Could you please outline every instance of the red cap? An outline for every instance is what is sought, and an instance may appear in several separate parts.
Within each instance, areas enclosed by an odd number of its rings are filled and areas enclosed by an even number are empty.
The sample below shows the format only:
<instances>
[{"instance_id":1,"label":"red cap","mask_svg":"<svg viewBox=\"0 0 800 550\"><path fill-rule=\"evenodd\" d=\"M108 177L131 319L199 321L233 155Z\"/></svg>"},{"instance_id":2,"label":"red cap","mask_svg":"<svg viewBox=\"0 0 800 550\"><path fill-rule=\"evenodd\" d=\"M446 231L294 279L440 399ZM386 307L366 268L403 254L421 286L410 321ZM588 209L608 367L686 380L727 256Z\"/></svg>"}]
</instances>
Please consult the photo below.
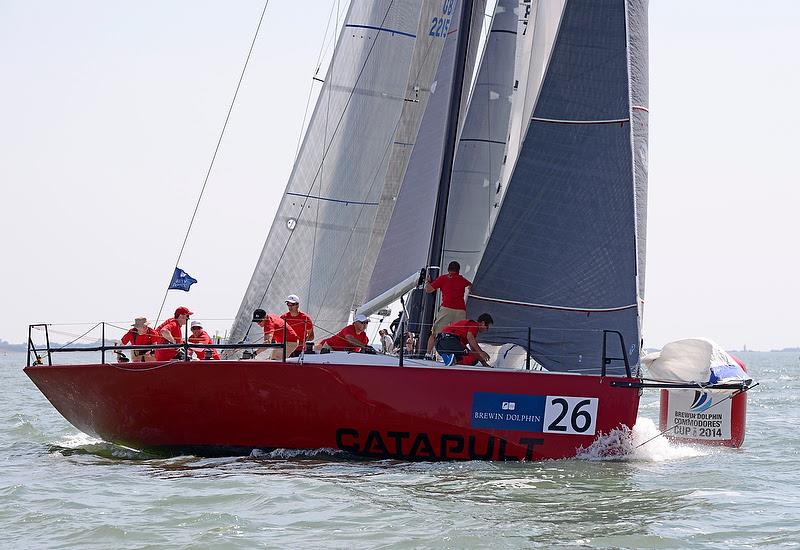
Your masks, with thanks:
<instances>
[{"instance_id":1,"label":"red cap","mask_svg":"<svg viewBox=\"0 0 800 550\"><path fill-rule=\"evenodd\" d=\"M192 315L193 313L188 308L184 306L179 306L175 311L174 316L176 317L180 315Z\"/></svg>"}]
</instances>

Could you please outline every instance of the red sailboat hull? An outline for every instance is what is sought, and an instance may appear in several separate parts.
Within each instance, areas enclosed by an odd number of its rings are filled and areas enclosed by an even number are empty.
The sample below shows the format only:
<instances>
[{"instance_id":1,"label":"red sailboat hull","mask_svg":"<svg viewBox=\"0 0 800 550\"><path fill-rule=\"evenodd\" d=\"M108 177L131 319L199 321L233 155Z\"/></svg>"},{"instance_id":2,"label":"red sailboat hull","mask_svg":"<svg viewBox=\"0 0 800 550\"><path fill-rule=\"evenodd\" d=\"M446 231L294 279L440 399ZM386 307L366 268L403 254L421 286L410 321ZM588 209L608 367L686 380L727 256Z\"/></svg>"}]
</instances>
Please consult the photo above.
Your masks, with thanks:
<instances>
[{"instance_id":1,"label":"red sailboat hull","mask_svg":"<svg viewBox=\"0 0 800 550\"><path fill-rule=\"evenodd\" d=\"M623 425L632 428L638 411L639 389L612 387L611 381L631 381L626 378L569 375L528 371L504 371L487 369L284 363L267 361L196 361L167 364L147 363L140 366L99 364L26 367L25 372L54 406L76 428L107 441L139 449L218 453L226 449L339 449L359 456L421 460L534 460L574 457L579 447L587 447L599 436Z\"/></svg>"}]
</instances>

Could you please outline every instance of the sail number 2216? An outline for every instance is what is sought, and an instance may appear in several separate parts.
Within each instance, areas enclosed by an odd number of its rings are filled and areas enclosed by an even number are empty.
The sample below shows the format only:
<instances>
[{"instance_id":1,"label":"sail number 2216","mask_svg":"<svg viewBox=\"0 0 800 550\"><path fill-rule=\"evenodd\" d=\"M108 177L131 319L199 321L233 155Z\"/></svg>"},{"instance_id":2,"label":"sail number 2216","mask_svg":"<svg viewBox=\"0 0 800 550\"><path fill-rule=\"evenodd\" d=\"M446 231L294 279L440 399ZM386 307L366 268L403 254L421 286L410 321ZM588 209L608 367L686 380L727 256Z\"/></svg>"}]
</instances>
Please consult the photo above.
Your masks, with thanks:
<instances>
[{"instance_id":1,"label":"sail number 2216","mask_svg":"<svg viewBox=\"0 0 800 550\"><path fill-rule=\"evenodd\" d=\"M444 0L442 7L442 16L434 16L431 21L431 25L429 33L429 36L438 37L446 36L450 25L452 12L455 4L455 0Z\"/></svg>"},{"instance_id":2,"label":"sail number 2216","mask_svg":"<svg viewBox=\"0 0 800 550\"><path fill-rule=\"evenodd\" d=\"M548 433L553 433L587 435L595 434L598 398L555 396L547 396L545 404L543 432Z\"/></svg>"}]
</instances>

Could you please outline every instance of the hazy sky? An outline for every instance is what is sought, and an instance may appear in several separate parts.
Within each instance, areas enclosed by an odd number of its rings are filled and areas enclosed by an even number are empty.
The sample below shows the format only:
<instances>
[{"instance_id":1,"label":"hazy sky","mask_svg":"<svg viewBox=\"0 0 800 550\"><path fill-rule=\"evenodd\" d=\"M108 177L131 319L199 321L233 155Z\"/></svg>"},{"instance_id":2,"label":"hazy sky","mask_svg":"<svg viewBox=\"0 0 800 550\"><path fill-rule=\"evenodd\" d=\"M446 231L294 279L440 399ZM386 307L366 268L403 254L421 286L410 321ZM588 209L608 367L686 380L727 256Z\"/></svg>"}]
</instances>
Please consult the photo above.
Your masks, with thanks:
<instances>
[{"instance_id":1,"label":"hazy sky","mask_svg":"<svg viewBox=\"0 0 800 550\"><path fill-rule=\"evenodd\" d=\"M0 0L0 234L3 240L0 280L0 339L24 342L28 323L128 322L135 315L156 316L263 5L260 1L66 1ZM800 82L800 1L651 0L650 9L650 185L644 339L649 348L686 336L705 335L727 347L763 349L800 345L800 260L798 254L800 187L797 172ZM272 0L229 126L180 265L200 281L189 293L170 291L165 311L185 303L220 333L229 327L250 277L292 165L311 83L332 1ZM77 334L89 327L57 326L64 333Z\"/></svg>"}]
</instances>

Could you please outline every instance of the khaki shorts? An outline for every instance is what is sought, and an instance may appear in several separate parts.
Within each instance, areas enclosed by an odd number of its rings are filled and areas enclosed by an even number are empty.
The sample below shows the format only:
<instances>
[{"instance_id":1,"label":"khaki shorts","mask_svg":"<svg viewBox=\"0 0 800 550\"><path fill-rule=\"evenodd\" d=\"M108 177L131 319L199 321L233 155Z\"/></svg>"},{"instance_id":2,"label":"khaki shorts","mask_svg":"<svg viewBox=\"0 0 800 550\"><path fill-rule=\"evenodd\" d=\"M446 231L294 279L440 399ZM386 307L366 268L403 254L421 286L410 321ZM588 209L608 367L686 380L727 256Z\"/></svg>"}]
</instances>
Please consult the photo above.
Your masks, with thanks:
<instances>
[{"instance_id":1,"label":"khaki shorts","mask_svg":"<svg viewBox=\"0 0 800 550\"><path fill-rule=\"evenodd\" d=\"M283 348L273 348L271 352L271 360L283 361ZM299 342L290 342L286 341L286 357L288 358L299 346Z\"/></svg>"},{"instance_id":2,"label":"khaki shorts","mask_svg":"<svg viewBox=\"0 0 800 550\"><path fill-rule=\"evenodd\" d=\"M446 326L454 322L466 319L466 311L464 310L447 308L448 307L440 307L433 325L433 334L438 334Z\"/></svg>"}]
</instances>

